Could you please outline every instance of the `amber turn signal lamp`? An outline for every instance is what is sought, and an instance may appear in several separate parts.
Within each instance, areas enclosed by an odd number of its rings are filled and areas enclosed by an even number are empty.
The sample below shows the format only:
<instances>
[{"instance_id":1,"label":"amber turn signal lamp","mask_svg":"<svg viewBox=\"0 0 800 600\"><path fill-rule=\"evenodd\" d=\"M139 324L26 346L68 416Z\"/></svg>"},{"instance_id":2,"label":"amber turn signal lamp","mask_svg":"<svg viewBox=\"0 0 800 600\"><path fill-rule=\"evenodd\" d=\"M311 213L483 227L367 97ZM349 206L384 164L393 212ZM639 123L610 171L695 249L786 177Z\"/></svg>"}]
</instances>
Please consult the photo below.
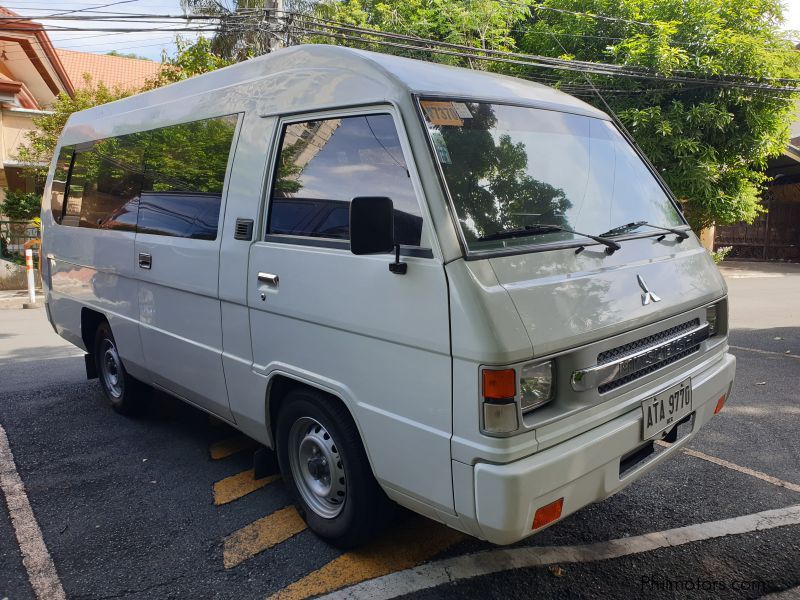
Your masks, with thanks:
<instances>
[{"instance_id":1,"label":"amber turn signal lamp","mask_svg":"<svg viewBox=\"0 0 800 600\"><path fill-rule=\"evenodd\" d=\"M506 399L513 398L516 394L516 373L514 369L506 369L500 370L484 369L482 373L483 397L490 399Z\"/></svg>"},{"instance_id":2,"label":"amber turn signal lamp","mask_svg":"<svg viewBox=\"0 0 800 600\"><path fill-rule=\"evenodd\" d=\"M718 400L716 406L714 410L714 414L718 414L722 409L725 403L726 399L726 395L722 395Z\"/></svg>"},{"instance_id":3,"label":"amber turn signal lamp","mask_svg":"<svg viewBox=\"0 0 800 600\"><path fill-rule=\"evenodd\" d=\"M532 529L537 529L555 521L561 516L564 498L562 497L557 500L539 508L536 510L533 522Z\"/></svg>"}]
</instances>

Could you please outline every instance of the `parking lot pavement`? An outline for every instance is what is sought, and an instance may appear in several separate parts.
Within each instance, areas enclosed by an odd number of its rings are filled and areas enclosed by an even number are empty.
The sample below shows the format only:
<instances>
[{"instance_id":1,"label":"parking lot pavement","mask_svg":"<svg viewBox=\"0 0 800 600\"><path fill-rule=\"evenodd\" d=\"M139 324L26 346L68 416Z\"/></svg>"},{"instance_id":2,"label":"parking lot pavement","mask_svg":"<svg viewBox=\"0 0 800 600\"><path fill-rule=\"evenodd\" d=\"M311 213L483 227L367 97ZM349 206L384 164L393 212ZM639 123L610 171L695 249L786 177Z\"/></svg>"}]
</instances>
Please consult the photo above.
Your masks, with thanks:
<instances>
[{"instance_id":1,"label":"parking lot pavement","mask_svg":"<svg viewBox=\"0 0 800 600\"><path fill-rule=\"evenodd\" d=\"M725 408L681 454L613 497L584 509L509 550L500 549L405 512L384 536L359 551L343 553L319 541L296 516L280 478L252 479L252 443L230 428L181 403L162 396L142 419L116 416L104 400L95 381L85 381L81 353L59 339L46 322L42 311L0 310L0 424L9 438L13 459L61 587L68 598L302 598L330 593L360 597L532 597L630 598L634 597L751 598L800 587L800 453L797 445L800 411L796 383L800 374L800 322L793 316L800 290L800 272L757 277L759 265L727 269L734 318L731 342L739 363L734 391ZM0 597L15 600L36 597L8 511L0 509ZM754 285L765 306L751 300ZM0 453L0 474L8 474Z\"/></svg>"}]
</instances>

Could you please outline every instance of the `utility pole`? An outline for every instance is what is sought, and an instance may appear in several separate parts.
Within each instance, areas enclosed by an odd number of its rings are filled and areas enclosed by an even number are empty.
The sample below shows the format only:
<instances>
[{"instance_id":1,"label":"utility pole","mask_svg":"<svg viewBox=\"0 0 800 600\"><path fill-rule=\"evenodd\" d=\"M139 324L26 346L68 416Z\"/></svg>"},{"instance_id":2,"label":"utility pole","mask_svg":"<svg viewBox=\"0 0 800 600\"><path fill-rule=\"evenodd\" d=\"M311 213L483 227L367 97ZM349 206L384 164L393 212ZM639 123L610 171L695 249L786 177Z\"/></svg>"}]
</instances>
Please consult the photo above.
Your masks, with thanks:
<instances>
[{"instance_id":1,"label":"utility pole","mask_svg":"<svg viewBox=\"0 0 800 600\"><path fill-rule=\"evenodd\" d=\"M286 19L283 11L284 5L283 0L265 0L265 21L264 25L268 36L267 44L269 53L282 47L285 45L284 41L285 31L284 31Z\"/></svg>"}]
</instances>

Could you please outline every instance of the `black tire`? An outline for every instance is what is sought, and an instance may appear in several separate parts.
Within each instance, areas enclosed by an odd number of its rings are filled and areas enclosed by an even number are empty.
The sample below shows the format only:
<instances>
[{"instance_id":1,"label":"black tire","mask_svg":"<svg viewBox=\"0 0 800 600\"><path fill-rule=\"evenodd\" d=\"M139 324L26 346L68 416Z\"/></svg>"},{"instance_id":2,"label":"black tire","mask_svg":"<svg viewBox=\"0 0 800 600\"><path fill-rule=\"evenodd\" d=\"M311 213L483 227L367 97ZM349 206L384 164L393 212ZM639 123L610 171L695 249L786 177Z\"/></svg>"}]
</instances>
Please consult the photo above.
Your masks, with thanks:
<instances>
[{"instance_id":1,"label":"black tire","mask_svg":"<svg viewBox=\"0 0 800 600\"><path fill-rule=\"evenodd\" d=\"M276 425L276 446L280 470L284 481L295 500L299 511L312 531L330 543L342 549L352 548L361 545L383 529L392 516L394 506L375 480L356 426L348 411L336 400L327 395L308 388L299 388L289 392L282 402ZM292 430L303 432L310 419L322 426L322 434L329 433L334 455L341 459L344 481L339 480L345 491L339 514L325 516L305 498L301 488L308 494L309 486L296 479L297 465L304 464L307 472L312 461L302 462L300 447L314 441L295 444L291 441L298 437ZM290 446L294 446L296 467L293 471L290 458ZM313 423L302 439L307 440L315 430ZM317 498L312 498L312 502L325 503Z\"/></svg>"},{"instance_id":2,"label":"black tire","mask_svg":"<svg viewBox=\"0 0 800 600\"><path fill-rule=\"evenodd\" d=\"M110 402L113 409L118 413L130 416L141 414L145 408L152 389L130 376L127 372L117 352L114 336L108 323L103 321L98 327L95 333L93 352L98 377L102 390Z\"/></svg>"}]
</instances>

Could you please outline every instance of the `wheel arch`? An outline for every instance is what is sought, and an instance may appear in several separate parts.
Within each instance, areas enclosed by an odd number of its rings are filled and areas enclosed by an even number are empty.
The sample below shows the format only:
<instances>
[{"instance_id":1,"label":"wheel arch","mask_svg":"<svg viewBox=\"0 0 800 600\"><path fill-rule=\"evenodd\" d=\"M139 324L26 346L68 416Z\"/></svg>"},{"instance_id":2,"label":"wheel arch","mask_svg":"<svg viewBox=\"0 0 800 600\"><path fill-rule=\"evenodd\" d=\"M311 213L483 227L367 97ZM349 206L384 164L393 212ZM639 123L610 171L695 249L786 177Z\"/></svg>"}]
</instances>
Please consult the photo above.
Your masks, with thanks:
<instances>
[{"instance_id":1,"label":"wheel arch","mask_svg":"<svg viewBox=\"0 0 800 600\"><path fill-rule=\"evenodd\" d=\"M97 329L102 323L109 323L108 318L102 313L96 310L86 307L82 307L80 316L81 332L81 338L84 344L84 348L88 354L94 354L94 342Z\"/></svg>"},{"instance_id":2,"label":"wheel arch","mask_svg":"<svg viewBox=\"0 0 800 600\"><path fill-rule=\"evenodd\" d=\"M370 455L370 451L365 439L362 428L352 408L352 403L340 391L283 371L276 371L271 374L267 384L266 396L265 419L267 431L272 449L276 449L276 427L278 412L283 402L290 391L299 388L304 388L318 392L327 396L330 400L342 406L352 420L356 427L372 471L376 476Z\"/></svg>"}]
</instances>

